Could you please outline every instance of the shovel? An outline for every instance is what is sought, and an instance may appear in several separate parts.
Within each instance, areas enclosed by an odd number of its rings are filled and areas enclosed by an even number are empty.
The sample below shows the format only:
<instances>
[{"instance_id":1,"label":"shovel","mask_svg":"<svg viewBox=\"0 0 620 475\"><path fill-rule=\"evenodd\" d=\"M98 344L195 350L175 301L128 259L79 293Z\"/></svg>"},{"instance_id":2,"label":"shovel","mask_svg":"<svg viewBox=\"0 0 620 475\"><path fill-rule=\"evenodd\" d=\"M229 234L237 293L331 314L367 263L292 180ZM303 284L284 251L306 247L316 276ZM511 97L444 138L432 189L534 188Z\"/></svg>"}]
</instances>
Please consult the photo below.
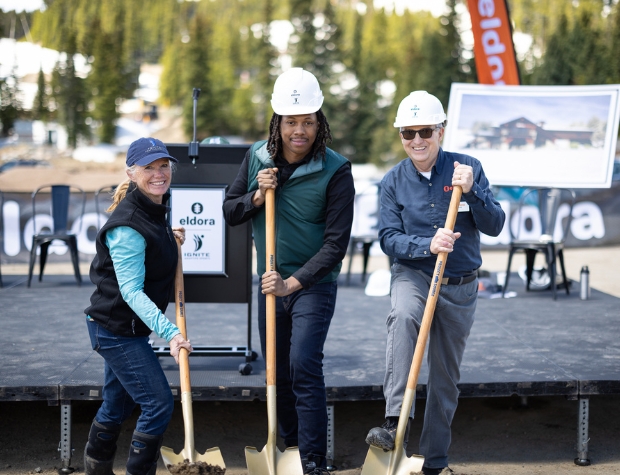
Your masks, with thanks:
<instances>
[{"instance_id":1,"label":"shovel","mask_svg":"<svg viewBox=\"0 0 620 475\"><path fill-rule=\"evenodd\" d=\"M361 475L413 475L421 471L424 460L424 456L416 455L408 458L403 447L404 437L409 416L414 401L417 382L435 309L439 294L448 253L443 251L438 255L416 345L401 409L395 439L395 448L390 452L371 445L364 463ZM445 226L445 228L453 230L463 189L459 186L454 186Z\"/></svg>"},{"instance_id":2,"label":"shovel","mask_svg":"<svg viewBox=\"0 0 620 475\"><path fill-rule=\"evenodd\" d=\"M189 353L185 348L181 348L179 355L179 365L185 438L185 446L178 455L170 448L161 446L161 454L165 465L172 474L185 474L190 473L223 475L226 469L224 460L218 447L208 449L205 454L201 454L196 451L194 445L194 432L189 362ZM185 311L184 288L181 245L177 238L178 262L175 278L175 290L176 324L184 338L187 339Z\"/></svg>"},{"instance_id":3,"label":"shovel","mask_svg":"<svg viewBox=\"0 0 620 475\"><path fill-rule=\"evenodd\" d=\"M255 447L245 447L245 453L248 470L248 475L302 475L302 469L299 451L297 447L289 447L282 453L276 445L277 429L276 391L276 354L275 347L276 333L275 310L276 296L272 294L266 294L266 363L267 397L268 435L267 443L260 453ZM275 198L273 189L268 189L266 193L266 266L268 270L275 270Z\"/></svg>"}]
</instances>

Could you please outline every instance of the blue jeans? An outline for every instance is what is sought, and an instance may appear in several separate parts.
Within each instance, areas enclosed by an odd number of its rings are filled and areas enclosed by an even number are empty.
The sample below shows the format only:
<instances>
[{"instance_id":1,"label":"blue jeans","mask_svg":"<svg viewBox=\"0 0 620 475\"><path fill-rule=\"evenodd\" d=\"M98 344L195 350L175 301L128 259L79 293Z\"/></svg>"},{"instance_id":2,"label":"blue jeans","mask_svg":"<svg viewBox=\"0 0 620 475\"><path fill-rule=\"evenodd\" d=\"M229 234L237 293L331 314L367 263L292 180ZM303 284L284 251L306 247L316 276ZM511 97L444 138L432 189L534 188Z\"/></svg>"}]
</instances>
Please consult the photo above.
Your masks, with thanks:
<instances>
[{"instance_id":1,"label":"blue jeans","mask_svg":"<svg viewBox=\"0 0 620 475\"><path fill-rule=\"evenodd\" d=\"M451 441L451 423L458 404L459 391L457 387L460 377L460 366L469 334L473 324L478 292L478 279L462 285L442 285L440 291L430 331L427 357L429 372L427 387L427 396L423 427L420 442L420 454L425 457L424 465L430 468L442 468L448 466L448 451ZM428 296L431 278L419 271L397 263L392 266L391 291L391 311L387 319L388 335L386 351L386 372L384 384L384 394L386 401L386 416L399 416L420 326ZM414 404L410 416L414 416Z\"/></svg>"},{"instance_id":2,"label":"blue jeans","mask_svg":"<svg viewBox=\"0 0 620 475\"><path fill-rule=\"evenodd\" d=\"M337 292L337 282L315 284L308 290L300 290L286 297L276 297L276 382L279 431L287 446L298 446L302 459L311 456L325 457L327 449L327 424L326 393L323 372L323 348L334 311ZM265 306L266 296L259 291L258 302L259 329L263 356L266 357L266 311Z\"/></svg>"},{"instance_id":3,"label":"blue jeans","mask_svg":"<svg viewBox=\"0 0 620 475\"><path fill-rule=\"evenodd\" d=\"M130 416L136 404L140 405L141 411L135 430L144 434L158 436L164 434L172 415L174 402L171 390L160 363L146 337L127 337L117 335L105 329L94 321L86 318L92 346L105 360L104 371L103 402L95 417L96 421L103 425L121 424Z\"/></svg>"}]
</instances>

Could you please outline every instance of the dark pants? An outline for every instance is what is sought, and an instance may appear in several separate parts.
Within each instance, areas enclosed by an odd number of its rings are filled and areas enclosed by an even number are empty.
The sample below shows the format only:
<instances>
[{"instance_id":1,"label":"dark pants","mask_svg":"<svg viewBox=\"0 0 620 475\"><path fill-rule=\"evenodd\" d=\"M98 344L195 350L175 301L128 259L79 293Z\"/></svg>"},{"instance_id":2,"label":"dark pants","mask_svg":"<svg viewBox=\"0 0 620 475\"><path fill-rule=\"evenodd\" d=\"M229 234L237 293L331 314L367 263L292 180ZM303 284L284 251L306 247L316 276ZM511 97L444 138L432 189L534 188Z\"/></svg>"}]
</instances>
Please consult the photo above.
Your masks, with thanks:
<instances>
[{"instance_id":1,"label":"dark pants","mask_svg":"<svg viewBox=\"0 0 620 475\"><path fill-rule=\"evenodd\" d=\"M334 311L337 292L337 282L316 285L307 290L300 290L286 297L276 297L276 365L277 411L280 433L287 446L298 446L302 458L313 456L325 457L327 448L327 422L326 395L323 371L323 350L329 327ZM265 306L266 296L259 291L258 298L259 328L263 357L266 357L266 313Z\"/></svg>"}]
</instances>

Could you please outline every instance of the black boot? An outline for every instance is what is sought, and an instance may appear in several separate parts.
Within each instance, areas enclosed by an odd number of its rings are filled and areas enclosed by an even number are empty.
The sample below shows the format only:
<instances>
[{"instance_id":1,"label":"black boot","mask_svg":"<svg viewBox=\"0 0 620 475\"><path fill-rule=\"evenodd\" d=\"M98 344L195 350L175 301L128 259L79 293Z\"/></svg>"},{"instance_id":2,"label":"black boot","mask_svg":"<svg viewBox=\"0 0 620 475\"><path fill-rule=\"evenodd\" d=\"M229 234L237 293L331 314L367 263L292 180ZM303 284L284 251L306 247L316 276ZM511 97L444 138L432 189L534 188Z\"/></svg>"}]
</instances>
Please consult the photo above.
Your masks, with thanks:
<instances>
[{"instance_id":1,"label":"black boot","mask_svg":"<svg viewBox=\"0 0 620 475\"><path fill-rule=\"evenodd\" d=\"M393 417L391 416L386 418L385 423L380 427L376 427L370 430L365 440L367 444L378 447L386 451L390 451L394 449L395 439L399 417ZM407 445L412 418L409 418L406 429L403 442L403 449L406 449Z\"/></svg>"},{"instance_id":2,"label":"black boot","mask_svg":"<svg viewBox=\"0 0 620 475\"><path fill-rule=\"evenodd\" d=\"M104 426L93 419L84 453L84 467L85 475L114 475L113 470L114 459L117 447L117 441L120 433L121 425Z\"/></svg>"},{"instance_id":3,"label":"black boot","mask_svg":"<svg viewBox=\"0 0 620 475\"><path fill-rule=\"evenodd\" d=\"M134 431L132 438L126 469L126 475L155 475L161 446L163 441L163 435L155 436Z\"/></svg>"}]
</instances>

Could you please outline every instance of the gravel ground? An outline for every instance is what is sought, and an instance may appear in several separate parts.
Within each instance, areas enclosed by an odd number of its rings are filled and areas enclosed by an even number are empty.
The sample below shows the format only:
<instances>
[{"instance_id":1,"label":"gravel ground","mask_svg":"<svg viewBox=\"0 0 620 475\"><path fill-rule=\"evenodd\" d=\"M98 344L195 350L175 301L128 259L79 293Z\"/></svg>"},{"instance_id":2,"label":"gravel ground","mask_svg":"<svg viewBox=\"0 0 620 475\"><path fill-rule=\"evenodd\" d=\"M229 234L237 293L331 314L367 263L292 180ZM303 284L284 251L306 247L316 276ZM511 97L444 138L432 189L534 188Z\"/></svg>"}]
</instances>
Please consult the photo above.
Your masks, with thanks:
<instances>
[{"instance_id":1,"label":"gravel ground","mask_svg":"<svg viewBox=\"0 0 620 475\"><path fill-rule=\"evenodd\" d=\"M560 397L545 397L529 398L524 406L521 398L474 398L461 400L453 425L453 439L450 453L451 465L457 475L491 475L580 474L587 475L620 474L620 412L618 408L620 396L597 396L590 400L590 431L589 456L593 464L588 467L579 467L573 463L576 453L577 402ZM58 453L60 409L38 402L2 402L0 406L1 429L0 434L0 473L8 475L55 474L62 465ZM265 405L243 402L213 403L193 403L195 427L195 448L200 453L218 446L227 465L226 475L247 475L243 448L249 444L262 451L267 439ZM359 475L368 449L363 440L369 428L382 422L383 402L348 402L335 405L335 464L340 475ZM75 450L71 464L77 473L83 472L82 454L90 423L98 407L96 402L74 402L72 406L72 441ZM178 452L183 448L184 436L180 404L177 405L173 420L166 434L164 444ZM115 473L124 473L124 465L135 416L126 424L120 438ZM412 428L411 451L417 450L417 439L422 423L417 419ZM169 473L160 461L157 475Z\"/></svg>"}]
</instances>

